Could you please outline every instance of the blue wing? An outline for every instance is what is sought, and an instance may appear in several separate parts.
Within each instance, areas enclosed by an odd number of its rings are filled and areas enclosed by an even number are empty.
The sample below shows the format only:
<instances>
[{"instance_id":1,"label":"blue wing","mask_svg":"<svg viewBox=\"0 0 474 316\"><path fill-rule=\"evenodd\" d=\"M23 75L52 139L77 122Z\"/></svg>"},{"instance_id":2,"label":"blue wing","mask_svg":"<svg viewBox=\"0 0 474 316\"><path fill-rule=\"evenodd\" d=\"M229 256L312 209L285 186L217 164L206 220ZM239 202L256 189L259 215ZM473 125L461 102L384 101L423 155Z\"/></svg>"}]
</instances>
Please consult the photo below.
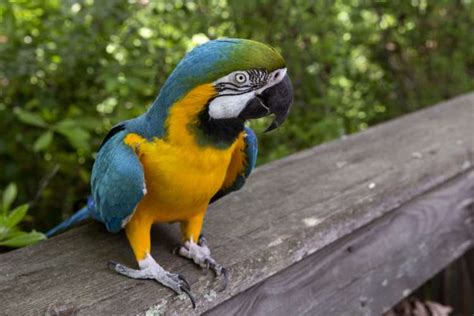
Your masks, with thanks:
<instances>
[{"instance_id":1,"label":"blue wing","mask_svg":"<svg viewBox=\"0 0 474 316\"><path fill-rule=\"evenodd\" d=\"M239 190L245 183L250 174L255 167L257 157L258 149L258 143L257 138L253 130L249 127L245 127L245 157L245 163L244 168L236 177L232 185L227 188L221 190L217 192L213 198L211 199L211 203L232 192Z\"/></svg>"},{"instance_id":2,"label":"blue wing","mask_svg":"<svg viewBox=\"0 0 474 316\"><path fill-rule=\"evenodd\" d=\"M111 131L102 144L93 167L91 180L93 205L89 207L94 218L104 223L108 231L113 232L119 232L123 227L126 219L130 217L139 201L143 198L145 185L144 172L141 163L132 148L123 143L124 138L128 133L124 126L119 125Z\"/></svg>"}]
</instances>

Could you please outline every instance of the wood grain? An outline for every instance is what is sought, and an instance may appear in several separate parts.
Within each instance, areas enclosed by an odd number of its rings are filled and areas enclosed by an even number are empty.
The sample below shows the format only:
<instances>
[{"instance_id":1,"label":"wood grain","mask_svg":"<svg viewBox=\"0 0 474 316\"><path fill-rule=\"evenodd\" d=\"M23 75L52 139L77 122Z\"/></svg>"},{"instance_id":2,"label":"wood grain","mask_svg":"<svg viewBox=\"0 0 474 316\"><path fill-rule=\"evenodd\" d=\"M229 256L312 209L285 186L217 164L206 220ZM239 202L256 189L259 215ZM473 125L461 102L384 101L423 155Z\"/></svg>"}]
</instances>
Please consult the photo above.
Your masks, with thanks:
<instances>
[{"instance_id":1,"label":"wood grain","mask_svg":"<svg viewBox=\"0 0 474 316\"><path fill-rule=\"evenodd\" d=\"M204 312L316 253L382 217L395 211L401 206L437 187L472 170L474 152L473 125L474 119L474 94L468 94L334 142L310 149L258 168L241 191L223 199L211 207L206 218L204 231L215 258L230 269L230 282L225 292L215 293L219 285L211 274L203 275L190 261L171 255L170 250L180 239L175 225L158 225L153 231L153 255L167 270L183 273L191 283L198 305L195 311L191 310L189 301L150 281L130 280L110 272L105 265L110 259L134 266L133 255L123 234L109 235L101 225L93 223L77 228L34 246L0 255L0 313L28 315L44 314L46 310L63 307L75 310L78 315L155 313L180 314L195 314Z\"/></svg>"},{"instance_id":2,"label":"wood grain","mask_svg":"<svg viewBox=\"0 0 474 316\"><path fill-rule=\"evenodd\" d=\"M471 172L407 204L328 246L209 311L207 315L380 315L468 250L474 245L474 215L468 207L474 205L474 172ZM463 293L451 293L458 297Z\"/></svg>"}]
</instances>

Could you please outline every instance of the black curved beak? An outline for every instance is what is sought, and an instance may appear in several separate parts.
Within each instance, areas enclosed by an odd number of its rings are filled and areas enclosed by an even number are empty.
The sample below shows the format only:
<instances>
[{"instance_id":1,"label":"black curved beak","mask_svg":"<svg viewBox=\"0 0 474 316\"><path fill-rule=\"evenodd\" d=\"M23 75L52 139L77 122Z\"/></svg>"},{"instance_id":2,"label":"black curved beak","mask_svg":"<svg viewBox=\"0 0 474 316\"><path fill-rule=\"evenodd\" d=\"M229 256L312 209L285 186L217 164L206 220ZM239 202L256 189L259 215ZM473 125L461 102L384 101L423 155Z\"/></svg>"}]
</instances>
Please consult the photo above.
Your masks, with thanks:
<instances>
[{"instance_id":1,"label":"black curved beak","mask_svg":"<svg viewBox=\"0 0 474 316\"><path fill-rule=\"evenodd\" d=\"M269 127L264 132L268 132L280 126L284 122L288 115L293 101L293 90L291 81L288 75L284 75L286 76L277 84L265 90L259 95L249 101L243 111L239 114L239 118L244 119L251 119L260 118L272 114L274 115L274 119Z\"/></svg>"}]
</instances>

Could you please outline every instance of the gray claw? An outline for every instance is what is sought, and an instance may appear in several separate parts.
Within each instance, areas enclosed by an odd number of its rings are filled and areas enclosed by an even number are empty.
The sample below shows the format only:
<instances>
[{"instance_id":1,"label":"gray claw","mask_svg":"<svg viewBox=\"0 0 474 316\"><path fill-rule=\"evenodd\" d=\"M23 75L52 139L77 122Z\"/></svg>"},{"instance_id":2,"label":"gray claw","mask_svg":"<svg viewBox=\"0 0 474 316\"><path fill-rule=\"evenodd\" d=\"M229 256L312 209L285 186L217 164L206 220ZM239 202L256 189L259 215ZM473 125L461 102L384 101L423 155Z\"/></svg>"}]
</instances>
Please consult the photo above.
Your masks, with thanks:
<instances>
[{"instance_id":1,"label":"gray claw","mask_svg":"<svg viewBox=\"0 0 474 316\"><path fill-rule=\"evenodd\" d=\"M110 261L107 266L112 270L118 273L134 279L152 279L165 286L173 291L178 295L184 292L190 299L194 310L196 306L194 298L190 292L191 288L189 283L181 274L177 274L168 272L156 263L155 264L139 270L132 269L128 267L116 262Z\"/></svg>"},{"instance_id":2,"label":"gray claw","mask_svg":"<svg viewBox=\"0 0 474 316\"><path fill-rule=\"evenodd\" d=\"M114 271L116 271L116 266L117 266L120 264L114 261L109 261L107 264L108 268Z\"/></svg>"},{"instance_id":3,"label":"gray claw","mask_svg":"<svg viewBox=\"0 0 474 316\"><path fill-rule=\"evenodd\" d=\"M222 291L227 287L228 281L228 271L214 260L210 255L210 251L206 244L206 239L201 235L198 240L198 244L196 244L191 240L185 242L181 247L178 253L182 256L188 258L192 260L198 265L203 268L203 271L206 275L209 270L211 270L214 272L216 276L223 276L223 280L219 290Z\"/></svg>"},{"instance_id":4,"label":"gray claw","mask_svg":"<svg viewBox=\"0 0 474 316\"><path fill-rule=\"evenodd\" d=\"M182 280L182 283L184 283L185 288L189 290L191 289L190 285L186 279L180 274L178 274L178 277L181 282Z\"/></svg>"},{"instance_id":5,"label":"gray claw","mask_svg":"<svg viewBox=\"0 0 474 316\"><path fill-rule=\"evenodd\" d=\"M222 267L221 270L221 272L223 276L223 280L219 289L219 291L224 291L226 289L228 282L228 272L226 268Z\"/></svg>"},{"instance_id":6,"label":"gray claw","mask_svg":"<svg viewBox=\"0 0 474 316\"><path fill-rule=\"evenodd\" d=\"M197 308L196 307L195 300L189 289L185 288L187 287L180 286L180 289L188 296L191 301L193 309Z\"/></svg>"},{"instance_id":7,"label":"gray claw","mask_svg":"<svg viewBox=\"0 0 474 316\"><path fill-rule=\"evenodd\" d=\"M222 281L221 286L218 291L223 291L227 287L228 281L228 273L227 269L213 261L213 260L206 259L206 263L208 268L214 272L216 276L223 276L223 283Z\"/></svg>"},{"instance_id":8,"label":"gray claw","mask_svg":"<svg viewBox=\"0 0 474 316\"><path fill-rule=\"evenodd\" d=\"M177 245L173 247L171 251L171 252L173 255L178 254L179 254L179 250L181 247L181 245Z\"/></svg>"}]
</instances>

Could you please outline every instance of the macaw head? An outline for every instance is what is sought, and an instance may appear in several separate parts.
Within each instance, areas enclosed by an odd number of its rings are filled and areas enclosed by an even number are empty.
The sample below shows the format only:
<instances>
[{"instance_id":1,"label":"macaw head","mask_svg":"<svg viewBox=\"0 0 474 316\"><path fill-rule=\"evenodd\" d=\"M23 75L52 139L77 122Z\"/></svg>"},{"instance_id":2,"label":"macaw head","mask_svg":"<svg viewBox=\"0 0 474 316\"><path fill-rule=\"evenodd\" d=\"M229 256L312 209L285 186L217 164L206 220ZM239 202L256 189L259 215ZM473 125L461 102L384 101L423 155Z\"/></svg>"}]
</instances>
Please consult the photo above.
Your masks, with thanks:
<instances>
[{"instance_id":1,"label":"macaw head","mask_svg":"<svg viewBox=\"0 0 474 316\"><path fill-rule=\"evenodd\" d=\"M281 125L285 120L289 112L293 99L293 92L292 87L283 58L275 49L269 46L255 41L242 39L221 39L207 42L195 48L184 57L167 80L161 91L157 101L163 108L182 107L191 108L190 102L179 102L185 99L190 100L195 103L201 103L197 120L200 129L207 133L214 133L220 128L228 132L233 129L238 131L243 125L246 120L263 117L269 115L274 115L274 120L266 131L274 129Z\"/></svg>"}]
</instances>

